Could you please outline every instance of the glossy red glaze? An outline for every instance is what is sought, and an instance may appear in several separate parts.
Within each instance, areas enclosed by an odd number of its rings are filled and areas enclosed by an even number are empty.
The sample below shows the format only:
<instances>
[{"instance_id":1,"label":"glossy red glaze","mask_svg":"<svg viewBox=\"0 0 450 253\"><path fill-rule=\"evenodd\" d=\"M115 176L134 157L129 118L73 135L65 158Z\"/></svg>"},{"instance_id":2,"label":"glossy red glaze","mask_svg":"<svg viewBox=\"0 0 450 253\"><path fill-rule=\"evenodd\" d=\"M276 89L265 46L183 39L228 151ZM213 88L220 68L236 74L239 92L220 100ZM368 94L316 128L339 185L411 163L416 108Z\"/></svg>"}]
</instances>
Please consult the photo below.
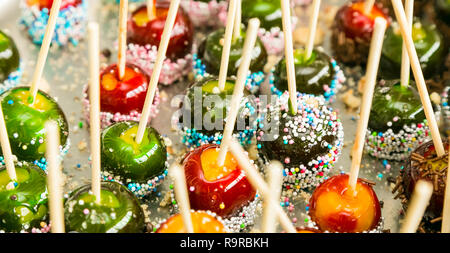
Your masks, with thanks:
<instances>
[{"instance_id":1,"label":"glossy red glaze","mask_svg":"<svg viewBox=\"0 0 450 253\"><path fill-rule=\"evenodd\" d=\"M201 159L202 152L206 150L219 148L219 146L213 144L211 145L204 145L192 151L186 155L183 161L191 208L195 210L209 210L218 214L219 216L226 217L233 214L254 199L256 192L251 185L245 176L244 172L238 167L227 175L219 179L212 181L205 180Z\"/></svg>"},{"instance_id":2,"label":"glossy red glaze","mask_svg":"<svg viewBox=\"0 0 450 253\"><path fill-rule=\"evenodd\" d=\"M310 214L311 218L317 225L321 231L338 232L347 232L352 233L369 231L377 227L381 217L381 210L378 198L370 185L358 179L356 190L356 196L348 185L349 175L339 175L330 178L316 188L310 200Z\"/></svg>"},{"instance_id":3,"label":"glossy red glaze","mask_svg":"<svg viewBox=\"0 0 450 253\"><path fill-rule=\"evenodd\" d=\"M133 111L141 112L144 104L148 85L150 78L145 72L136 66L131 64L127 64L125 74L123 80L119 80L118 68L116 64L112 64L103 70L100 76L100 101L101 111L105 112L127 114Z\"/></svg>"},{"instance_id":4,"label":"glossy red glaze","mask_svg":"<svg viewBox=\"0 0 450 253\"><path fill-rule=\"evenodd\" d=\"M128 43L132 43L144 46L149 44L154 46L159 47L160 42L166 20L169 4L168 2L156 3L155 17L149 21L147 14L147 7L144 5L133 12L128 21L128 30L127 37ZM182 58L191 51L193 40L193 28L190 20L181 7L178 11L173 30L171 36L167 51L167 57L173 59ZM142 20L143 14L147 21L148 22L141 23L136 21L138 17Z\"/></svg>"},{"instance_id":5,"label":"glossy red glaze","mask_svg":"<svg viewBox=\"0 0 450 253\"><path fill-rule=\"evenodd\" d=\"M52 6L53 2L53 0L28 0L27 2L29 6L35 5L38 4L41 10L45 8L49 9L50 10ZM77 6L82 3L82 0L62 0L61 7L61 9L64 9L69 7L70 6Z\"/></svg>"},{"instance_id":6,"label":"glossy red glaze","mask_svg":"<svg viewBox=\"0 0 450 253\"><path fill-rule=\"evenodd\" d=\"M339 28L344 31L347 37L353 39L357 37L370 41L374 27L376 17L382 17L389 21L389 19L386 13L376 5L374 5L370 15L365 15L363 12L364 5L362 1L349 4L345 5L339 9L336 15L336 21Z\"/></svg>"}]
</instances>

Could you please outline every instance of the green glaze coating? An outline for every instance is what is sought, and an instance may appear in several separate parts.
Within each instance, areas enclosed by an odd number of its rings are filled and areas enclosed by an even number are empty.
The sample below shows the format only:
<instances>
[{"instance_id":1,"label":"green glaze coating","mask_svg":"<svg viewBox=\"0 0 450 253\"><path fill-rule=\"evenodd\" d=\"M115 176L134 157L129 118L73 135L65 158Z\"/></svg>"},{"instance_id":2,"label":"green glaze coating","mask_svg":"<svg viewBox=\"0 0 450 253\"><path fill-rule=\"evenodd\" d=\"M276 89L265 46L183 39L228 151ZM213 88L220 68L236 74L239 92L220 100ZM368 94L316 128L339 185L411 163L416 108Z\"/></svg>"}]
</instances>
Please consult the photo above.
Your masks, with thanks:
<instances>
[{"instance_id":1,"label":"green glaze coating","mask_svg":"<svg viewBox=\"0 0 450 253\"><path fill-rule=\"evenodd\" d=\"M261 26L267 30L269 30L273 27L277 27L282 28L282 19L281 4L279 0L242 0L242 19L244 24L248 24L248 21L252 18L257 18L261 21Z\"/></svg>"},{"instance_id":2,"label":"green glaze coating","mask_svg":"<svg viewBox=\"0 0 450 253\"><path fill-rule=\"evenodd\" d=\"M20 56L17 48L13 40L7 35L0 30L0 83L7 79L8 76L13 72L18 69L20 62Z\"/></svg>"},{"instance_id":3,"label":"green glaze coating","mask_svg":"<svg viewBox=\"0 0 450 253\"><path fill-rule=\"evenodd\" d=\"M199 132L209 135L213 135L218 131L222 132L225 124L223 123L227 116L227 112L229 109L235 85L235 81L230 79L227 80L224 91L220 92L217 79L213 78L203 78L192 85L187 91L186 97L190 100L190 104L183 104L183 113L188 112L191 117L190 128L195 128ZM250 94L244 89L244 97L241 101L241 108L239 109L237 122L245 121L247 127L249 124L248 114L243 112L243 110L248 108L248 103L252 103L245 97ZM221 127L223 128L218 130L215 126L213 129L206 129L205 124L205 120L207 120L215 125L214 122L222 122ZM195 108L196 105L195 100L199 104L198 98L200 94L196 94L196 89L201 91L201 111ZM201 128L195 125L195 118L203 120ZM219 98L216 103L210 103L217 100L214 98ZM237 124L235 124L235 131L237 131Z\"/></svg>"},{"instance_id":4,"label":"green glaze coating","mask_svg":"<svg viewBox=\"0 0 450 253\"><path fill-rule=\"evenodd\" d=\"M11 181L4 165L0 169L0 230L7 232L18 232L25 231L30 232L32 228L41 228L40 222L47 222L47 214L48 210L47 203L47 199L46 176L42 169L32 164L21 162L15 164L17 179L17 185L13 190L8 190L7 186Z\"/></svg>"},{"instance_id":5,"label":"green glaze coating","mask_svg":"<svg viewBox=\"0 0 450 253\"><path fill-rule=\"evenodd\" d=\"M32 161L45 157L45 123L49 120L53 120L57 122L60 130L60 142L63 147L65 146L68 138L68 124L63 112L55 100L45 93L41 91L38 92L35 103L32 106L29 101L31 99L28 87L17 87L5 93L1 96L1 101L12 152L17 156L19 160Z\"/></svg>"},{"instance_id":6,"label":"green glaze coating","mask_svg":"<svg viewBox=\"0 0 450 253\"><path fill-rule=\"evenodd\" d=\"M206 67L206 72L211 74L218 75L220 71L220 66L222 55L222 51L223 47L220 42L223 38L225 32L224 29L219 29L208 35L199 48L199 58L201 58ZM232 42L229 60L228 71L228 76L237 75L245 39L245 34L243 31L241 36L233 40ZM250 71L255 72L262 71L267 62L267 53L264 46L259 38L258 38L254 47L250 67Z\"/></svg>"},{"instance_id":7,"label":"green glaze coating","mask_svg":"<svg viewBox=\"0 0 450 253\"><path fill-rule=\"evenodd\" d=\"M415 83L411 81L409 87L405 88L401 86L399 80L391 80L385 82L384 86L379 86L375 89L371 111L369 124L368 126L371 131L384 132L390 128L395 132L401 131L404 125L408 125L421 123L425 120L425 116L421 102ZM392 122L392 126L387 126L388 122ZM394 121L394 117L398 117L398 121Z\"/></svg>"},{"instance_id":8,"label":"green glaze coating","mask_svg":"<svg viewBox=\"0 0 450 253\"><path fill-rule=\"evenodd\" d=\"M329 56L322 52L313 50L312 56L307 60L303 49L296 49L294 52L294 59L297 91L304 93L316 95L322 95L324 91L323 85L330 85L336 74ZM288 90L288 84L285 58L283 58L276 67L274 74L274 84L277 89L284 92Z\"/></svg>"},{"instance_id":9,"label":"green glaze coating","mask_svg":"<svg viewBox=\"0 0 450 253\"><path fill-rule=\"evenodd\" d=\"M431 78L442 69L443 63L445 59L445 52L446 52L443 39L441 33L437 30L435 25L430 25L423 23L416 19L413 26L413 41L426 79ZM387 30L383 46L379 74L384 80L400 78L402 51L402 46L403 42L401 34L397 24L393 23Z\"/></svg>"},{"instance_id":10,"label":"green glaze coating","mask_svg":"<svg viewBox=\"0 0 450 253\"><path fill-rule=\"evenodd\" d=\"M137 198L124 186L116 182L101 182L101 200L100 204L95 204L95 196L90 193L91 186L87 185L79 188L72 192L65 204L65 224L67 232L94 233L142 233L144 230L144 213Z\"/></svg>"},{"instance_id":11,"label":"green glaze coating","mask_svg":"<svg viewBox=\"0 0 450 253\"><path fill-rule=\"evenodd\" d=\"M153 127L148 127L144 134L143 140L140 145L135 142L135 138L139 123L130 121L116 123L105 129L102 134L101 143L102 168L116 176L120 176L126 179L130 179L136 182L144 183L156 176L160 175L165 171L167 156L167 151L163 140L158 132Z\"/></svg>"}]
</instances>

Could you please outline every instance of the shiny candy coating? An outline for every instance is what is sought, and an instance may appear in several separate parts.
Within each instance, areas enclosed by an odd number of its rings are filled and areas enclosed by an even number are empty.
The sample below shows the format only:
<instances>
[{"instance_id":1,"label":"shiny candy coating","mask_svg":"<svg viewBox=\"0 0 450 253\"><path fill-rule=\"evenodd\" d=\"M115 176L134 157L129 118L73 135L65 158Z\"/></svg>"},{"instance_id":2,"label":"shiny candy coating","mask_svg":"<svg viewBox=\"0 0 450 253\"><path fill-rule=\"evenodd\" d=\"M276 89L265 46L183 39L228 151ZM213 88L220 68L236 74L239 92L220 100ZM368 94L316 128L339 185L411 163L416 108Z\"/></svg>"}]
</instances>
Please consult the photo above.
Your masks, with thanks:
<instances>
[{"instance_id":1,"label":"shiny candy coating","mask_svg":"<svg viewBox=\"0 0 450 253\"><path fill-rule=\"evenodd\" d=\"M152 46L159 46L165 23L169 6L167 2L158 2L156 5L155 19L150 20L147 13L147 7L144 5L133 12L128 22L127 35L127 42L143 46L149 45ZM191 51L193 40L193 29L189 18L185 13L181 7L178 11L166 54L168 58L173 59L182 58Z\"/></svg>"},{"instance_id":2,"label":"shiny candy coating","mask_svg":"<svg viewBox=\"0 0 450 253\"><path fill-rule=\"evenodd\" d=\"M15 163L17 178L17 182L12 182L9 177L4 165L0 169L0 231L11 232L29 232L34 228L40 228L41 222L48 222L48 217L46 177L45 173L37 166L23 162ZM14 186L10 189L11 182ZM3 156L0 160L3 162Z\"/></svg>"},{"instance_id":3,"label":"shiny candy coating","mask_svg":"<svg viewBox=\"0 0 450 253\"><path fill-rule=\"evenodd\" d=\"M139 144L136 143L135 138L138 126L137 122L124 121L116 123L110 126L103 131L101 141L102 169L111 173L136 182L145 182L155 177L160 175L164 172L167 155L166 147L159 133L153 127L148 127L144 134L143 141Z\"/></svg>"},{"instance_id":4,"label":"shiny candy coating","mask_svg":"<svg viewBox=\"0 0 450 253\"><path fill-rule=\"evenodd\" d=\"M193 210L209 210L216 213L222 217L226 217L231 216L248 204L255 198L256 191L251 185L244 173L239 167L233 157L228 153L225 165L229 166L228 171L222 173L220 168L218 168L216 163L219 145L204 145L190 152L184 157L183 162L191 207ZM209 174L209 179L205 176Z\"/></svg>"},{"instance_id":5,"label":"shiny candy coating","mask_svg":"<svg viewBox=\"0 0 450 253\"><path fill-rule=\"evenodd\" d=\"M144 230L144 213L137 198L121 184L114 182L101 182L101 200L100 204L95 203L95 196L92 194L90 185L82 186L71 193L65 204L65 223L67 232L94 233L142 233Z\"/></svg>"},{"instance_id":6,"label":"shiny candy coating","mask_svg":"<svg viewBox=\"0 0 450 253\"><path fill-rule=\"evenodd\" d=\"M29 87L17 87L5 93L1 97L1 101L5 118L5 121L13 154L17 156L19 160L32 161L38 160L45 156L45 123L49 120L53 120L57 122L60 132L60 141L62 148L68 144L68 134L69 136L68 123L64 114L59 106L54 99L42 91L38 91L34 104L31 104L32 97L30 96Z\"/></svg>"},{"instance_id":7,"label":"shiny candy coating","mask_svg":"<svg viewBox=\"0 0 450 253\"><path fill-rule=\"evenodd\" d=\"M313 193L310 200L310 214L311 218L317 225L321 231L355 233L369 231L376 228L381 218L381 211L380 204L375 192L369 184L359 178L354 192L348 184L349 175L342 174L330 178L319 186Z\"/></svg>"}]
</instances>

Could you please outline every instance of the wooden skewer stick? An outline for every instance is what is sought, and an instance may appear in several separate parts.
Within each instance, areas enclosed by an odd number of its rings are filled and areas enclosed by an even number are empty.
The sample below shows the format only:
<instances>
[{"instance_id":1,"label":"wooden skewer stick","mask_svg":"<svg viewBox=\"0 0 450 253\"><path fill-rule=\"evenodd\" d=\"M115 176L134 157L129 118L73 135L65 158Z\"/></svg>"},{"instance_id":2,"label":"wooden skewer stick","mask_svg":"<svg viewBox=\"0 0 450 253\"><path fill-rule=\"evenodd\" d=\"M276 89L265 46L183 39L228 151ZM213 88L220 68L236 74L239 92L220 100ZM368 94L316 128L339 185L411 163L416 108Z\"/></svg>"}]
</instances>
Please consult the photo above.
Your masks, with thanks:
<instances>
[{"instance_id":1,"label":"wooden skewer stick","mask_svg":"<svg viewBox=\"0 0 450 253\"><path fill-rule=\"evenodd\" d=\"M234 23L236 15L237 7L237 2L240 2L240 0L230 0L229 7L227 16L227 20L224 37L224 42L222 52L221 62L219 76L219 88L221 92L225 89L225 85L228 73L229 60L230 54L233 35L233 31Z\"/></svg>"},{"instance_id":2,"label":"wooden skewer stick","mask_svg":"<svg viewBox=\"0 0 450 253\"><path fill-rule=\"evenodd\" d=\"M298 110L298 106L296 86L295 68L294 61L293 45L292 34L290 7L289 0L281 0L282 17L282 21L285 44L285 53L288 82L288 88L289 92L291 109L293 114L296 115Z\"/></svg>"},{"instance_id":3,"label":"wooden skewer stick","mask_svg":"<svg viewBox=\"0 0 450 253\"><path fill-rule=\"evenodd\" d=\"M237 0L236 4L236 11L234 25L233 38L236 39L240 37L241 35L242 9L242 0Z\"/></svg>"},{"instance_id":4,"label":"wooden skewer stick","mask_svg":"<svg viewBox=\"0 0 450 253\"><path fill-rule=\"evenodd\" d=\"M218 156L217 163L219 166L223 166L226 156L230 139L232 138L233 129L234 129L238 114L242 98L244 94L244 90L247 77L249 70L252 54L257 37L257 33L259 28L260 22L258 18L254 18L249 20L249 25L246 34L246 38L244 44L241 60L234 89L233 94L231 101L231 107L227 115L225 127L223 132L223 136Z\"/></svg>"},{"instance_id":5,"label":"wooden skewer stick","mask_svg":"<svg viewBox=\"0 0 450 253\"><path fill-rule=\"evenodd\" d=\"M404 88L409 86L410 76L410 63L408 54L405 42L403 42L402 49L402 54L401 75L401 84ZM413 18L414 4L414 0L406 0L405 3L405 11L407 18L408 26L408 30L411 34L412 32Z\"/></svg>"},{"instance_id":6,"label":"wooden skewer stick","mask_svg":"<svg viewBox=\"0 0 450 253\"><path fill-rule=\"evenodd\" d=\"M366 73L366 82L364 86L364 91L361 108L360 117L358 123L355 142L352 151L352 161L349 179L349 184L353 190L355 189L357 182L363 150L368 123L369 119L373 96L381 54L384 36L387 24L387 21L383 18L376 18L374 30L372 37Z\"/></svg>"},{"instance_id":7,"label":"wooden skewer stick","mask_svg":"<svg viewBox=\"0 0 450 253\"><path fill-rule=\"evenodd\" d=\"M14 160L13 154L12 153L8 135L6 126L4 118L3 111L2 107L0 102L0 138L2 153L3 155L6 168L9 178L13 181L17 181L17 177L15 169Z\"/></svg>"},{"instance_id":8,"label":"wooden skewer stick","mask_svg":"<svg viewBox=\"0 0 450 253\"><path fill-rule=\"evenodd\" d=\"M277 161L271 161L268 167L269 169L268 175L269 177L269 186L272 191L271 192L270 197L272 202L279 202L283 180L282 176L283 170L282 164ZM263 233L275 233L277 222L277 215L274 209L272 209L270 205L270 201L265 199L264 201L263 218L263 222L262 229Z\"/></svg>"},{"instance_id":9,"label":"wooden skewer stick","mask_svg":"<svg viewBox=\"0 0 450 253\"><path fill-rule=\"evenodd\" d=\"M175 186L174 188L175 192L175 196L179 207L180 213L182 216L183 223L187 233L194 233L194 231L190 211L191 209L189 199L187 185L186 183L184 169L175 161L171 166L169 170L174 180Z\"/></svg>"},{"instance_id":10,"label":"wooden skewer stick","mask_svg":"<svg viewBox=\"0 0 450 253\"><path fill-rule=\"evenodd\" d=\"M128 7L128 0L120 0L119 21L119 30L118 51L118 61L119 79L122 80L125 74L126 63L126 59L127 39L126 40L127 34L127 29Z\"/></svg>"},{"instance_id":11,"label":"wooden skewer stick","mask_svg":"<svg viewBox=\"0 0 450 253\"><path fill-rule=\"evenodd\" d=\"M100 203L101 197L100 193L101 191L101 179L100 172L101 174L100 140L100 109L100 75L99 71L100 67L99 58L99 27L98 23L89 23L88 27L89 37L89 58L90 66L89 70L90 74L89 90L90 108L90 128L91 142L90 144L91 148L92 166L91 170L92 182L92 189L93 193L96 198L96 203Z\"/></svg>"},{"instance_id":12,"label":"wooden skewer stick","mask_svg":"<svg viewBox=\"0 0 450 253\"><path fill-rule=\"evenodd\" d=\"M63 198L62 179L62 174L60 165L59 150L60 143L59 142L59 132L57 124L53 121L48 121L45 126L47 134L46 139L46 158L48 162L48 167L47 186L49 194L49 207L51 226L51 233L65 233L64 218Z\"/></svg>"},{"instance_id":13,"label":"wooden skewer stick","mask_svg":"<svg viewBox=\"0 0 450 253\"><path fill-rule=\"evenodd\" d=\"M314 0L312 6L313 12L310 18L309 27L309 33L307 42L306 47L306 59L309 59L312 55L317 28L319 13L321 4L321 0Z\"/></svg>"},{"instance_id":14,"label":"wooden skewer stick","mask_svg":"<svg viewBox=\"0 0 450 253\"><path fill-rule=\"evenodd\" d=\"M433 187L432 183L424 180L419 180L416 185L414 191L412 198L407 211L405 220L400 230L400 233L416 233L426 209L428 205L433 192Z\"/></svg>"},{"instance_id":15,"label":"wooden skewer stick","mask_svg":"<svg viewBox=\"0 0 450 253\"><path fill-rule=\"evenodd\" d=\"M41 46L37 61L35 70L32 79L30 90L30 94L32 97L32 104L34 104L38 91L44 68L47 58L50 46L53 36L55 28L56 22L60 9L62 0L54 0L51 8L47 26L46 30Z\"/></svg>"},{"instance_id":16,"label":"wooden skewer stick","mask_svg":"<svg viewBox=\"0 0 450 253\"><path fill-rule=\"evenodd\" d=\"M441 156L445 155L445 151L444 147L438 127L438 126L432 106L429 95L420 63L414 44L411 33L408 29L408 24L403 8L401 0L392 0L392 3L396 17L399 24L403 39L406 45L407 50L409 55L413 72L424 110L426 116L437 155Z\"/></svg>"},{"instance_id":17,"label":"wooden skewer stick","mask_svg":"<svg viewBox=\"0 0 450 253\"><path fill-rule=\"evenodd\" d=\"M155 0L147 0L147 11L148 19L151 20L155 19L156 17L156 9Z\"/></svg>"},{"instance_id":18,"label":"wooden skewer stick","mask_svg":"<svg viewBox=\"0 0 450 253\"><path fill-rule=\"evenodd\" d=\"M447 170L446 184L444 201L443 214L443 218L442 222L441 231L443 233L450 233L450 172L450 149L449 152L449 158Z\"/></svg>"},{"instance_id":19,"label":"wooden skewer stick","mask_svg":"<svg viewBox=\"0 0 450 253\"><path fill-rule=\"evenodd\" d=\"M172 0L169 9L160 43L158 50L157 57L154 65L152 74L151 78L147 92L145 101L135 141L139 144L142 142L146 127L147 126L151 111L151 106L152 106L159 79L162 69L167 50L177 14L180 3L180 0Z\"/></svg>"},{"instance_id":20,"label":"wooden skewer stick","mask_svg":"<svg viewBox=\"0 0 450 253\"><path fill-rule=\"evenodd\" d=\"M369 15L371 12L375 3L375 0L365 0L364 3L364 14Z\"/></svg>"},{"instance_id":21,"label":"wooden skewer stick","mask_svg":"<svg viewBox=\"0 0 450 253\"><path fill-rule=\"evenodd\" d=\"M275 211L277 215L281 225L286 232L291 233L295 233L297 232L290 219L281 207L279 203L272 201L270 196L272 191L259 173L251 162L247 155L245 151L237 141L233 138L230 142L230 150L233 154L234 158L238 161L240 168L245 171L246 176L254 188L257 189L263 198L269 200L271 208Z\"/></svg>"}]
</instances>

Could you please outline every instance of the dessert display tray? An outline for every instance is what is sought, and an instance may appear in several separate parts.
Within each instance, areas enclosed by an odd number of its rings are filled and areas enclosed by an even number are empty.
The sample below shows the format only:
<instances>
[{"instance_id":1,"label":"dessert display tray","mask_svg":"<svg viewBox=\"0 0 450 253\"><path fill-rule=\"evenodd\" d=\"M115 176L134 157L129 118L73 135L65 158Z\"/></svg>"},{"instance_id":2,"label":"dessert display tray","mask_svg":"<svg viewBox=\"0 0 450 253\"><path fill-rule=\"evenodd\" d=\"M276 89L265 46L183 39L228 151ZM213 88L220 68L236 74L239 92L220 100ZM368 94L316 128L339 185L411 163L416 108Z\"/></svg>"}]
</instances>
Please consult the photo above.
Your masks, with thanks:
<instances>
[{"instance_id":1,"label":"dessert display tray","mask_svg":"<svg viewBox=\"0 0 450 253\"><path fill-rule=\"evenodd\" d=\"M69 45L64 48L51 47L49 57L44 72L43 89L48 89L50 94L55 97L63 110L70 124L70 133L71 147L63 162L64 173L66 177L66 192L89 182L90 178L90 169L89 132L88 127L82 116L82 91L88 80L88 50L86 40L82 40L78 46ZM382 214L385 223L384 228L396 233L399 229L399 223L402 218L400 200L394 200L394 196L391 192L393 187L393 182L403 164L374 159L364 154L360 176L376 183L374 188L382 204ZM181 144L181 139L171 127L173 114L177 109L176 103L171 99L176 95L183 94L190 81L186 80L169 86L160 86L161 103L158 116L151 121L151 125L164 135L168 141L170 161L185 153L184 145ZM22 83L27 84L31 78L40 47L33 44L24 30L20 28L19 20L20 12L18 5L19 1L13 0L8 7L0 6L0 8L8 8L8 12L1 11L0 18L0 28L12 36L20 50L21 59L25 66ZM105 65L116 61L116 42L118 31L118 5L113 1L89 0L89 18L101 23L101 48L103 57L102 61ZM344 68L347 78L346 83L331 106L339 111L340 117L345 129L343 152L332 174L350 171L350 152L352 147L358 119L357 111L350 111L339 97L350 89L354 89L356 94L357 82L364 71ZM148 199L142 201L144 207L147 211L153 226L162 219L168 218L173 211L170 204L170 179L166 179L165 183ZM296 225L300 226L307 222L306 210L307 198L310 193L305 192L294 196L288 196L286 200L290 202L285 209L291 218L296 219ZM341 5L343 1L323 0L322 10L332 12L335 7ZM307 9L299 9L293 12L299 16L299 24L308 22ZM329 30L322 25L323 46L327 51L329 42ZM258 231L261 225L257 223L247 231ZM131 11L137 3L130 3ZM198 34L200 38L205 31ZM320 22L327 23L326 19Z\"/></svg>"}]
</instances>

